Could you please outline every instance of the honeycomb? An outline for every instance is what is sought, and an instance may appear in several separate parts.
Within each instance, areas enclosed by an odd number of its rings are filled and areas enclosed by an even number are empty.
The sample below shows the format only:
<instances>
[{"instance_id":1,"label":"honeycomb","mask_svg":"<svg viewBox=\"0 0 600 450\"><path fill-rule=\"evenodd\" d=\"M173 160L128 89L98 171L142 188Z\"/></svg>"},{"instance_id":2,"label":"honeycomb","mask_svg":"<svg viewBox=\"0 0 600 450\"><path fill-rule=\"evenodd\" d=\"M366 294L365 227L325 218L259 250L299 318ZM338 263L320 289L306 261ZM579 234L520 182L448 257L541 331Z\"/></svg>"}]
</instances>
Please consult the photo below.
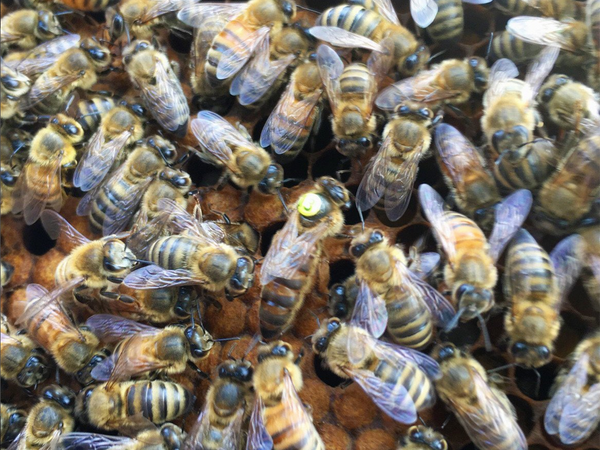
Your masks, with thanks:
<instances>
[{"instance_id":1,"label":"honeycomb","mask_svg":"<svg viewBox=\"0 0 600 450\"><path fill-rule=\"evenodd\" d=\"M305 385L299 396L311 409L314 422L328 450L380 450L395 449L399 438L409 428L386 417L356 384L345 385L313 356L308 337L317 329L317 321L327 319L326 305L330 285L343 280L353 272L354 264L348 252L349 237L328 238L324 258L319 267L316 281L293 327L283 338L292 345L296 353L303 349L305 355L301 363ZM573 289L561 312L563 323L552 361L540 369L540 388L536 390L537 376L533 371L512 366L498 371L531 450L552 450L565 448L543 430L543 415L549 400L549 390L562 363L585 334L600 325L600 320L580 280ZM15 273L2 298L2 310L12 323L22 311L25 297L24 288L29 283L38 283L50 288L54 285L54 269L66 253L66 244L59 239L56 245L47 238L39 222L29 227L11 216L3 216L1 229L2 259L15 266ZM219 191L214 188L220 172L192 157L186 168L198 188L202 207L210 220L212 211L226 213L232 221L245 221L261 234L258 258L265 255L274 233L284 225L286 218L284 209L276 196L266 196L253 192L247 195L228 184ZM325 118L317 135L311 138L302 153L292 162L284 165L286 181L282 194L287 204L292 204L313 185L313 180L324 175L337 177L355 194L370 154L359 160L350 160L337 152L331 141L332 135L329 121ZM208 357L199 367L213 376L218 363L229 356L242 357L258 330L258 313L260 286L258 281L246 294L231 301L215 294L203 303L203 323L215 338L241 337L238 341L217 343ZM475 321L462 324L445 338L458 345L467 346L487 370L501 367L511 362L505 344L503 327L502 290L497 286L496 298L499 306L489 315L488 326L493 346L492 352L485 351L481 330ZM459 44L445 49L432 44L431 53L446 50L437 60L475 55L485 56L489 32L503 30L507 18L491 8L465 4L465 33ZM381 228L392 240L407 249L429 230L414 194L407 211L400 221L391 224L380 211L372 210L365 215L366 226ZM470 450L475 448L454 416L439 401L433 408L421 412L421 420L429 426L442 430L452 450ZM476 143L482 142L479 120L481 115L480 98L474 98L457 112L446 115L445 121L455 126ZM277 99L276 96L257 113L234 105L225 117L233 123L240 121L257 140L264 123ZM162 33L162 42L167 44L169 57L180 64L185 93L191 98L187 65L190 40ZM195 411L183 419L184 428L189 429L202 405L210 382L187 372L173 378L194 391L197 398ZM429 157L421 162L416 184L429 183L444 196L448 192L434 159ZM86 217L79 217L74 213L79 199L71 196L60 213L87 237L98 238L91 231ZM3 385L2 400L25 407L36 402L36 393ZM97 89L111 88L118 96L132 92L126 75L117 72L104 79ZM89 26L89 19L69 18L72 29L82 35L102 33L103 14L96 14L93 28ZM345 212L345 233L361 221L356 209ZM585 450L600 449L600 432L596 431L587 441L577 447ZM548 251L558 242L556 238L541 236L527 223L526 226ZM308 0L301 5L321 11L338 2ZM394 1L403 22L409 23L408 1ZM59 381L77 390L79 384L62 373L56 375ZM435 243L430 236L425 251L435 251ZM194 145L193 137L188 135L179 144ZM301 12L304 19L314 17L313 13ZM247 357L256 364L254 351ZM2 4L2 15L11 8ZM499 267L501 277L503 268L501 259ZM45 384L55 382L52 376Z\"/></svg>"}]
</instances>

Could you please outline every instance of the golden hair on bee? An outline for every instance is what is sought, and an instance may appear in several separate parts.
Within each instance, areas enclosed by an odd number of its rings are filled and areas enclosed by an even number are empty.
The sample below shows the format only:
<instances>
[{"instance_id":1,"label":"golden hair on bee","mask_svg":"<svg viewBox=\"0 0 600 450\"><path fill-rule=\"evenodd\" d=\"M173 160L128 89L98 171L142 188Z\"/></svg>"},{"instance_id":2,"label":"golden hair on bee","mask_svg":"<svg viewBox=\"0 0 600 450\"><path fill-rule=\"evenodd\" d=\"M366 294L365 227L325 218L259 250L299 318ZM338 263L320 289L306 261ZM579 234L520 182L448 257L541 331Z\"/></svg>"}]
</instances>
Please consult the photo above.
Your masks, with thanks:
<instances>
[{"instance_id":1,"label":"golden hair on bee","mask_svg":"<svg viewBox=\"0 0 600 450\"><path fill-rule=\"evenodd\" d=\"M0 47L4 51L10 47L16 47L24 50L28 50L34 47L41 42L47 41L63 34L63 30L55 14L49 10L43 9L38 10L34 9L21 9L10 13L2 17L0 25L1 29L0 34Z\"/></svg>"}]
</instances>

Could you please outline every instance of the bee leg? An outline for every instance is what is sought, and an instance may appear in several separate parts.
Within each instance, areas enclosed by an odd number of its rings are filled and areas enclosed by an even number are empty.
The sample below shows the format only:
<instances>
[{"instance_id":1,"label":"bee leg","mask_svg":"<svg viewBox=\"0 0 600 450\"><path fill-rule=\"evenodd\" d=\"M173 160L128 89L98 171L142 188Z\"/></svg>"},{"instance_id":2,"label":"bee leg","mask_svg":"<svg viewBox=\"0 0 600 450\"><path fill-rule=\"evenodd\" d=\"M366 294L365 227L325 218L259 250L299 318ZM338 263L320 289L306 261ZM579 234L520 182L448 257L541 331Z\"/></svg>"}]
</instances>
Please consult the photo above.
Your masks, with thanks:
<instances>
[{"instance_id":1,"label":"bee leg","mask_svg":"<svg viewBox=\"0 0 600 450\"><path fill-rule=\"evenodd\" d=\"M107 277L107 280L113 283L117 284L121 284L123 282L123 278L116 277L112 276L108 276L110 277Z\"/></svg>"},{"instance_id":2,"label":"bee leg","mask_svg":"<svg viewBox=\"0 0 600 450\"><path fill-rule=\"evenodd\" d=\"M350 386L353 382L351 379L346 379L348 380L344 380L339 386L341 389L345 389Z\"/></svg>"},{"instance_id":3,"label":"bee leg","mask_svg":"<svg viewBox=\"0 0 600 450\"><path fill-rule=\"evenodd\" d=\"M192 361L188 361L188 366L194 370L202 379L209 379L209 375L196 366Z\"/></svg>"},{"instance_id":4,"label":"bee leg","mask_svg":"<svg viewBox=\"0 0 600 450\"><path fill-rule=\"evenodd\" d=\"M299 365L305 355L304 350L303 348L302 348L299 353L297 357L294 362L295 365Z\"/></svg>"},{"instance_id":5,"label":"bee leg","mask_svg":"<svg viewBox=\"0 0 600 450\"><path fill-rule=\"evenodd\" d=\"M107 299L112 300L117 300L128 304L135 303L136 299L132 297L124 294L103 290L101 291L100 292L100 296Z\"/></svg>"}]
</instances>

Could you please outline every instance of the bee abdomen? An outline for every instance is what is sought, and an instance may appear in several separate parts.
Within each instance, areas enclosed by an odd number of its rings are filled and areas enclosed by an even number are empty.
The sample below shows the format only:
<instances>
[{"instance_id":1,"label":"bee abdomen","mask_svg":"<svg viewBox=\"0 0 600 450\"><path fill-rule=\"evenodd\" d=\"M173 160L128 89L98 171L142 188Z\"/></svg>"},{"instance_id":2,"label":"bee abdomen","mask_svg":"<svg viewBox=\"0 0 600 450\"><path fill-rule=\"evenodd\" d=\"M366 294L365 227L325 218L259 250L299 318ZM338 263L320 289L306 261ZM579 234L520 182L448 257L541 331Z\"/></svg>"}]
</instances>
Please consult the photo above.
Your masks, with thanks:
<instances>
[{"instance_id":1,"label":"bee abdomen","mask_svg":"<svg viewBox=\"0 0 600 450\"><path fill-rule=\"evenodd\" d=\"M235 47L239 47L247 49L247 45L244 41L255 31L237 20L233 20L226 25L215 38L208 52L205 65L207 78L208 82L214 87L221 85L225 81L217 79L217 69L223 53Z\"/></svg>"},{"instance_id":2,"label":"bee abdomen","mask_svg":"<svg viewBox=\"0 0 600 450\"><path fill-rule=\"evenodd\" d=\"M555 167L551 158L546 158L533 149L526 149L527 153L527 157L521 158L517 164L511 163L510 159L501 155L494 167L494 175L497 182L504 191L512 191L523 188L530 189L537 187L543 182Z\"/></svg>"},{"instance_id":3,"label":"bee abdomen","mask_svg":"<svg viewBox=\"0 0 600 450\"><path fill-rule=\"evenodd\" d=\"M307 415L290 414L285 405L280 403L271 407L267 407L263 410L265 427L273 441L273 446L274 450L324 450L324 445L310 420Z\"/></svg>"},{"instance_id":4,"label":"bee abdomen","mask_svg":"<svg viewBox=\"0 0 600 450\"><path fill-rule=\"evenodd\" d=\"M507 256L507 260L509 283L513 292L529 292L535 295L542 295L552 293L554 288L553 283L553 271L552 264L548 255L535 241L531 235L525 231L521 230L515 237Z\"/></svg>"},{"instance_id":5,"label":"bee abdomen","mask_svg":"<svg viewBox=\"0 0 600 450\"><path fill-rule=\"evenodd\" d=\"M128 387L125 393L125 411L127 416L134 416L141 413L146 418L153 422L158 424L170 421L188 412L191 408L193 404L193 397L191 393L181 386L173 382L153 381L147 382L135 382Z\"/></svg>"},{"instance_id":6,"label":"bee abdomen","mask_svg":"<svg viewBox=\"0 0 600 450\"><path fill-rule=\"evenodd\" d=\"M194 241L183 236L168 236L157 240L150 248L148 257L152 262L157 264L166 269L172 269L189 268L190 260L191 255L196 251L197 246Z\"/></svg>"},{"instance_id":7,"label":"bee abdomen","mask_svg":"<svg viewBox=\"0 0 600 450\"><path fill-rule=\"evenodd\" d=\"M398 301L393 305L388 304L388 320L387 329L395 342L401 345L418 350L425 348L431 342L433 335L433 327L431 315L425 306L411 305L407 302Z\"/></svg>"},{"instance_id":8,"label":"bee abdomen","mask_svg":"<svg viewBox=\"0 0 600 450\"><path fill-rule=\"evenodd\" d=\"M316 20L316 25L327 26L333 26L341 28L366 37L372 36L382 20L381 16L373 11L357 5L341 5L327 10Z\"/></svg>"},{"instance_id":9,"label":"bee abdomen","mask_svg":"<svg viewBox=\"0 0 600 450\"><path fill-rule=\"evenodd\" d=\"M432 406L435 401L435 396L433 386L428 377L419 369L411 363L407 363L404 367L400 369L386 361L379 360L373 372L376 376L386 383L403 386L414 403L417 411Z\"/></svg>"},{"instance_id":10,"label":"bee abdomen","mask_svg":"<svg viewBox=\"0 0 600 450\"><path fill-rule=\"evenodd\" d=\"M462 4L462 0L436 0L438 7L438 12L432 24L427 29L430 36L436 41L451 41L459 39L462 34L464 26L464 13Z\"/></svg>"},{"instance_id":11,"label":"bee abdomen","mask_svg":"<svg viewBox=\"0 0 600 450\"><path fill-rule=\"evenodd\" d=\"M92 204L91 210L89 216L92 227L98 232L102 230L102 227L107 217L107 213L111 217L117 217L121 208L119 205L127 196L131 195L131 189L135 189L135 183L131 183L126 177L118 179L118 183L110 183L102 188L100 192Z\"/></svg>"},{"instance_id":12,"label":"bee abdomen","mask_svg":"<svg viewBox=\"0 0 600 450\"><path fill-rule=\"evenodd\" d=\"M507 31L504 31L493 37L490 59L493 61L503 58L507 58L512 60L517 64L523 63L529 61L537 56L543 47L538 45L529 43L519 39Z\"/></svg>"}]
</instances>

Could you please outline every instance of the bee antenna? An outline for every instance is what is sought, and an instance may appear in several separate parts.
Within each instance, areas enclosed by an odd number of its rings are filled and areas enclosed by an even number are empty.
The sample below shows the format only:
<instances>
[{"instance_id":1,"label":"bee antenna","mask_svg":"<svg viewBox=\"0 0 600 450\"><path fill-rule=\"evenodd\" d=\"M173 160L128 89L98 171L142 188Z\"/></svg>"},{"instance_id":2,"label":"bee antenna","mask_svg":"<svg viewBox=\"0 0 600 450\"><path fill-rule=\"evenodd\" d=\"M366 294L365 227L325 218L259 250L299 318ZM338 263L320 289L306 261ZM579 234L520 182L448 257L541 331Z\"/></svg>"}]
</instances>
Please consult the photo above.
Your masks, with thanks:
<instances>
[{"instance_id":1,"label":"bee antenna","mask_svg":"<svg viewBox=\"0 0 600 450\"><path fill-rule=\"evenodd\" d=\"M232 359L235 361L237 360L231 356L233 351L236 347L238 343L237 340L231 347L227 355L226 359ZM238 338L239 340L239 337Z\"/></svg>"},{"instance_id":2,"label":"bee antenna","mask_svg":"<svg viewBox=\"0 0 600 450\"><path fill-rule=\"evenodd\" d=\"M480 323L484 340L486 351L491 352L492 350L492 346L489 334L485 320L482 315L478 312L477 317Z\"/></svg>"},{"instance_id":3,"label":"bee antenna","mask_svg":"<svg viewBox=\"0 0 600 450\"><path fill-rule=\"evenodd\" d=\"M241 361L245 361L244 360L248 355L256 346L261 340L260 334L256 333L251 341L248 348L241 359Z\"/></svg>"},{"instance_id":4,"label":"bee antenna","mask_svg":"<svg viewBox=\"0 0 600 450\"><path fill-rule=\"evenodd\" d=\"M130 44L131 42L131 38L129 30L129 27L127 23L125 21L125 30L127 39L127 43Z\"/></svg>"},{"instance_id":5,"label":"bee antenna","mask_svg":"<svg viewBox=\"0 0 600 450\"><path fill-rule=\"evenodd\" d=\"M494 34L493 30L490 34L490 36L487 49L485 58L486 62L489 62L489 57L491 52Z\"/></svg>"},{"instance_id":6,"label":"bee antenna","mask_svg":"<svg viewBox=\"0 0 600 450\"><path fill-rule=\"evenodd\" d=\"M238 335L237 337L223 338L214 339L211 341L216 342L221 342L234 341L239 341L240 339L240 337Z\"/></svg>"},{"instance_id":7,"label":"bee antenna","mask_svg":"<svg viewBox=\"0 0 600 450\"><path fill-rule=\"evenodd\" d=\"M55 17L59 17L60 16L73 14L75 12L72 10L68 10L60 12L55 12L54 15Z\"/></svg>"},{"instance_id":8,"label":"bee antenna","mask_svg":"<svg viewBox=\"0 0 600 450\"><path fill-rule=\"evenodd\" d=\"M314 311L310 310L309 311L315 318L318 326L320 327L321 325L320 319L316 313Z\"/></svg>"},{"instance_id":9,"label":"bee antenna","mask_svg":"<svg viewBox=\"0 0 600 450\"><path fill-rule=\"evenodd\" d=\"M447 333L456 327L461 317L465 310L465 308L460 308L456 314L452 319L446 326L444 330Z\"/></svg>"},{"instance_id":10,"label":"bee antenna","mask_svg":"<svg viewBox=\"0 0 600 450\"><path fill-rule=\"evenodd\" d=\"M280 189L277 189L277 193L278 197L281 202L286 213L287 216L288 214L289 216L290 212L284 199Z\"/></svg>"},{"instance_id":11,"label":"bee antenna","mask_svg":"<svg viewBox=\"0 0 600 450\"><path fill-rule=\"evenodd\" d=\"M299 4L296 4L296 7L300 9L306 10L307 11L312 12L316 14L321 14L321 11L318 11Z\"/></svg>"},{"instance_id":12,"label":"bee antenna","mask_svg":"<svg viewBox=\"0 0 600 450\"><path fill-rule=\"evenodd\" d=\"M417 416L419 420L422 424L423 425L426 427L428 427L428 425L427 424L419 414L417 414Z\"/></svg>"},{"instance_id":13,"label":"bee antenna","mask_svg":"<svg viewBox=\"0 0 600 450\"><path fill-rule=\"evenodd\" d=\"M362 230L364 233L365 229L365 223L361 208L355 203L355 205L359 215L361 222Z\"/></svg>"},{"instance_id":14,"label":"bee antenna","mask_svg":"<svg viewBox=\"0 0 600 450\"><path fill-rule=\"evenodd\" d=\"M428 64L433 60L439 56L443 54L448 50L446 49L445 49L431 56L430 57L427 61Z\"/></svg>"},{"instance_id":15,"label":"bee antenna","mask_svg":"<svg viewBox=\"0 0 600 450\"><path fill-rule=\"evenodd\" d=\"M198 319L200 324L201 329L202 327L203 332L206 332L202 320L202 316L200 306L200 302L197 301L196 304L196 310L198 315ZM193 317L193 314L190 315Z\"/></svg>"},{"instance_id":16,"label":"bee antenna","mask_svg":"<svg viewBox=\"0 0 600 450\"><path fill-rule=\"evenodd\" d=\"M515 363L511 363L509 364L504 365L488 370L487 372L488 374L493 373L495 373L508 368L512 367L516 365Z\"/></svg>"},{"instance_id":17,"label":"bee antenna","mask_svg":"<svg viewBox=\"0 0 600 450\"><path fill-rule=\"evenodd\" d=\"M440 431L444 429L449 422L452 416L453 415L447 415L449 416L445 419L440 428Z\"/></svg>"}]
</instances>

